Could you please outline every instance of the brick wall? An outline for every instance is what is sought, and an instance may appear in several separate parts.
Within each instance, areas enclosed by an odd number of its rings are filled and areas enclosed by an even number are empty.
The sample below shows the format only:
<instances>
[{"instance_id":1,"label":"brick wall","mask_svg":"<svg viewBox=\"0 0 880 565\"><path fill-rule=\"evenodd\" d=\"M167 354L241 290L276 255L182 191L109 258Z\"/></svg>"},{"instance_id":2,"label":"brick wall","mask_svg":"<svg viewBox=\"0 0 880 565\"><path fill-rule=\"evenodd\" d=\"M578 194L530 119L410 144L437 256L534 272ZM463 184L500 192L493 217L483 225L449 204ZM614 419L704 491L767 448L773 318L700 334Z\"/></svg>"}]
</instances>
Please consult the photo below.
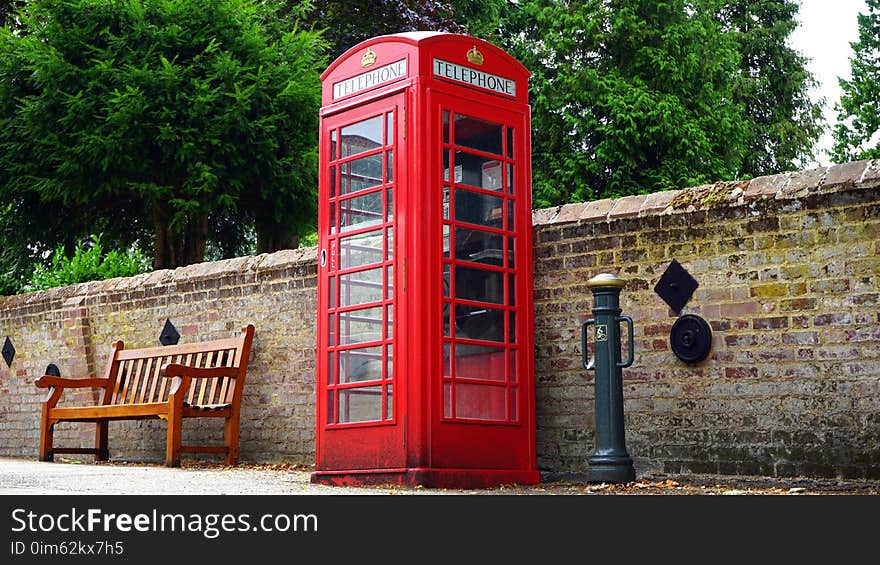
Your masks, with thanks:
<instances>
[{"instance_id":1,"label":"brick wall","mask_svg":"<svg viewBox=\"0 0 880 565\"><path fill-rule=\"evenodd\" d=\"M81 376L103 372L111 342L122 338L128 347L156 346L165 320L169 318L181 334L181 342L234 336L243 324L254 323L257 329L242 403L241 456L244 461L272 461L311 462L314 457L314 395L315 377L314 336L316 257L314 248L200 264L174 270L164 270L129 278L87 283L0 299L0 341L8 335L17 351L11 369L0 359L0 456L37 456L40 401L45 394L32 384L50 362L57 364L63 376ZM149 420L110 423L110 458L155 461L164 460L165 422ZM93 446L94 426L63 422L56 427L56 446ZM197 437L213 443L222 442L222 421L187 420L184 424L184 444Z\"/></svg>"},{"instance_id":2,"label":"brick wall","mask_svg":"<svg viewBox=\"0 0 880 565\"><path fill-rule=\"evenodd\" d=\"M635 320L636 364L623 371L627 445L638 472L650 471L797 476L880 478L880 161L860 162L758 178L750 182L720 183L683 190L564 206L535 212L537 386L539 466L547 470L584 471L593 446L593 376L580 366L579 323L590 317L591 295L584 282L599 272L614 272L628 281L621 298L623 312ZM653 290L672 258L680 262L700 285L681 313L701 315L713 328L713 345L708 359L694 366L679 361L669 347L670 330L677 317Z\"/></svg>"},{"instance_id":3,"label":"brick wall","mask_svg":"<svg viewBox=\"0 0 880 565\"><path fill-rule=\"evenodd\" d=\"M862 162L648 195L535 210L536 388L539 469L551 473L583 472L593 447L593 375L580 368L580 323L590 316L591 296L584 282L599 272L617 273L628 281L621 300L624 313L635 318L636 363L624 372L627 445L640 475L649 471L730 473L781 476L880 478L880 161ZM40 393L32 383L51 361L68 377L101 372L110 342L122 338L129 347L155 345L166 317L182 332L181 341L231 336L243 323L254 323L257 329L242 410L242 460L313 463L314 385L315 249L306 249L224 261L0 299L0 341L8 335L18 351L10 370L0 359L0 456L36 457ZM682 312L702 315L713 327L713 347L707 360L694 366L678 361L669 348L669 331L676 317L653 291L654 285L674 257L701 285ZM159 461L164 455L164 422L112 422L109 441L112 458ZM92 444L92 426L61 424L56 434L59 444ZM185 422L185 435L219 437L219 425Z\"/></svg>"}]
</instances>

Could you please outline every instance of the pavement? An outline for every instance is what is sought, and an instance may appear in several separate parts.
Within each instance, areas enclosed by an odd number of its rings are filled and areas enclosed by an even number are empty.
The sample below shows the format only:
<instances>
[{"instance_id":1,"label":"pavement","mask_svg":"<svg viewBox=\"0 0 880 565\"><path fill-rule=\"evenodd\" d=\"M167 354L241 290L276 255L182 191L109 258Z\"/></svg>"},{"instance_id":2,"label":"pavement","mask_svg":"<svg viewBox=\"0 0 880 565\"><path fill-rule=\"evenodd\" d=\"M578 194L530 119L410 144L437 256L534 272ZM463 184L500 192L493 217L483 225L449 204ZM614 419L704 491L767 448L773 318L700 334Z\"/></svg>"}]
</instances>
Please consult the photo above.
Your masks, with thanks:
<instances>
[{"instance_id":1,"label":"pavement","mask_svg":"<svg viewBox=\"0 0 880 565\"><path fill-rule=\"evenodd\" d=\"M51 463L19 458L0 458L0 495L80 495L85 494L164 495L175 494L198 495L439 495L446 494L502 495L797 495L824 494L880 495L880 481L847 481L831 479L751 477L716 475L677 475L647 474L630 483L622 484L589 483L574 474L566 479L546 480L538 485L508 485L491 489L439 489L390 485L362 487L338 487L311 483L309 467L284 464L245 464L233 467L214 463L185 462L181 468L169 468L159 464L121 462L84 463L62 459Z\"/></svg>"}]
</instances>

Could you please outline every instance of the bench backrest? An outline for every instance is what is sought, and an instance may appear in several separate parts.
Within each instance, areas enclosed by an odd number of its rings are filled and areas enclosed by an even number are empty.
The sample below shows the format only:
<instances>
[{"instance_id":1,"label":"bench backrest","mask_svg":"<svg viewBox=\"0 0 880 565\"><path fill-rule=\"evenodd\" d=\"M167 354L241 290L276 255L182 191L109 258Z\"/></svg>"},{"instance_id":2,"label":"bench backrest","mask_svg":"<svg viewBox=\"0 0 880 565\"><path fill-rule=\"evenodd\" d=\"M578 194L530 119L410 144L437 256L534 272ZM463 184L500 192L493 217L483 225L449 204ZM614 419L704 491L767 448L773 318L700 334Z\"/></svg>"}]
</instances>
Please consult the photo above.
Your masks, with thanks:
<instances>
[{"instance_id":1,"label":"bench backrest","mask_svg":"<svg viewBox=\"0 0 880 565\"><path fill-rule=\"evenodd\" d=\"M167 401L172 379L160 378L159 373L164 364L175 363L204 368L230 367L230 375L226 377L206 379L193 379L186 401L193 405L238 404L245 378L254 330L253 324L241 327L241 333L235 337L201 342L125 350L123 341L118 341L113 344L106 375L110 379L101 404L129 404Z\"/></svg>"}]
</instances>

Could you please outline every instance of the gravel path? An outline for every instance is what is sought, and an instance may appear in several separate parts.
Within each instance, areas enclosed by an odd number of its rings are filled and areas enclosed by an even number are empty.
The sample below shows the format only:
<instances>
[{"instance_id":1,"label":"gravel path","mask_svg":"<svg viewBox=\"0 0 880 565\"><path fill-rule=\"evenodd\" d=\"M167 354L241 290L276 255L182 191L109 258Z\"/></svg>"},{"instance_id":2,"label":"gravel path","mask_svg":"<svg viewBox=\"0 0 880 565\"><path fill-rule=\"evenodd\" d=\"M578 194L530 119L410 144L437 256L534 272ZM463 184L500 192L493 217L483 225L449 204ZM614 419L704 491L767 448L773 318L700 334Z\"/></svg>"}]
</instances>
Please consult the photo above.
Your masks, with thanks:
<instances>
[{"instance_id":1,"label":"gravel path","mask_svg":"<svg viewBox=\"0 0 880 565\"><path fill-rule=\"evenodd\" d=\"M0 495L126 494L131 495L203 494L212 495L353 495L402 494L409 495L432 494L565 495L851 495L880 495L880 481L845 481L798 478L786 479L708 475L690 475L682 476L648 475L628 484L592 484L576 480L555 480L532 486L510 486L481 490L434 489L418 487L383 486L377 487L334 487L309 483L309 469L290 465L240 465L235 467L213 464L185 462L182 468L168 468L158 464L110 462L97 464L66 461L47 463L24 459L0 458Z\"/></svg>"}]
</instances>

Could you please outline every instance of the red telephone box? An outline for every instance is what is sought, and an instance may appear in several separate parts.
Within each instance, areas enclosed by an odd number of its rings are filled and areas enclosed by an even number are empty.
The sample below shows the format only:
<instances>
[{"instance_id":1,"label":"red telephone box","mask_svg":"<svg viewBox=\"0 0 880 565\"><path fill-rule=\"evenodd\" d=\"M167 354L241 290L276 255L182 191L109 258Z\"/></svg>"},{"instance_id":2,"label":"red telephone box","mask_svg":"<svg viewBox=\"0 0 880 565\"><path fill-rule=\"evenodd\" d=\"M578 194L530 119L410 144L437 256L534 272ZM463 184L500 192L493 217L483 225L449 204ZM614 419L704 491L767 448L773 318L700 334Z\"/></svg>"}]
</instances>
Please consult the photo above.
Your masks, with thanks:
<instances>
[{"instance_id":1,"label":"red telephone box","mask_svg":"<svg viewBox=\"0 0 880 565\"><path fill-rule=\"evenodd\" d=\"M318 320L316 466L311 481L335 484L391 483L464 488L539 481L535 452L530 144L530 118L527 89L528 70L501 50L481 40L459 34L416 32L377 37L358 44L332 63L324 73L320 139Z\"/></svg>"}]
</instances>

